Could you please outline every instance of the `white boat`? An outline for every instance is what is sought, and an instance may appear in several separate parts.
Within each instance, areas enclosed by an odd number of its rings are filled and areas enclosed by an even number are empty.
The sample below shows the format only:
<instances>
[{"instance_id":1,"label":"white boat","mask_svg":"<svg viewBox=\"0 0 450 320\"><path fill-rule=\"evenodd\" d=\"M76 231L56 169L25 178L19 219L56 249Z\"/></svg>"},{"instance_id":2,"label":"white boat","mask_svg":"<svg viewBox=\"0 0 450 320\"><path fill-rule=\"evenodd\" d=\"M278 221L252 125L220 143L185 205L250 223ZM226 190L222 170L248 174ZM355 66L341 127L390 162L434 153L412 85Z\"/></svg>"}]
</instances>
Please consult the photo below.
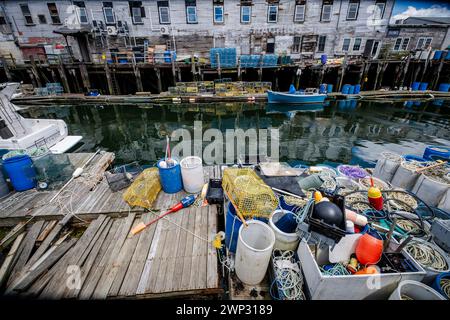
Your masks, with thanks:
<instances>
[{"instance_id":1,"label":"white boat","mask_svg":"<svg viewBox=\"0 0 450 320\"><path fill-rule=\"evenodd\" d=\"M15 150L21 149L26 150L43 147L47 148L51 153L58 154L66 152L77 144L82 138L82 136L72 136L68 135L68 129L66 124L63 120L47 119L27 119L22 116L16 111L20 109L12 103L10 101L20 85L19 83L9 83L2 86L5 87L0 92L0 149Z\"/></svg>"}]
</instances>

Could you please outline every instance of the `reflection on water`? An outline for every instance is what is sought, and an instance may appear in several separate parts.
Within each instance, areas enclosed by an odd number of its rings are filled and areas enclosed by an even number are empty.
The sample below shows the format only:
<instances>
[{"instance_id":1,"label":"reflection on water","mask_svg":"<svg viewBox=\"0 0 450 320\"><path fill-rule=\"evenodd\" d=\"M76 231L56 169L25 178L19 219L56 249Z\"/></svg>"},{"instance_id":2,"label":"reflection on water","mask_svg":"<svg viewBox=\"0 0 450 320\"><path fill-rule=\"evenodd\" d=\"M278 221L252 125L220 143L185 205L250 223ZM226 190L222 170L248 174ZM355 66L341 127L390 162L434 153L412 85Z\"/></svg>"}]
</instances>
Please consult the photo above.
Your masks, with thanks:
<instances>
[{"instance_id":1,"label":"reflection on water","mask_svg":"<svg viewBox=\"0 0 450 320\"><path fill-rule=\"evenodd\" d=\"M28 109L22 113L27 117L63 119L68 124L70 134L82 135L84 144L79 151L93 151L100 147L106 150L116 152L116 163L125 163L138 160L144 163L153 163L164 154L165 141L164 137L175 129L182 128L193 130L194 120L203 120L203 129L216 128L224 132L227 129L278 128L280 133L280 157L282 161L299 161L311 164L318 163L349 163L373 165L381 152L388 150L404 154L422 154L425 147L430 144L439 144L450 146L450 101L439 101L395 103L389 102L363 102L355 100L330 101L324 106L282 106L259 104L236 103L204 104L140 105L86 106L88 105L43 107Z\"/></svg>"}]
</instances>

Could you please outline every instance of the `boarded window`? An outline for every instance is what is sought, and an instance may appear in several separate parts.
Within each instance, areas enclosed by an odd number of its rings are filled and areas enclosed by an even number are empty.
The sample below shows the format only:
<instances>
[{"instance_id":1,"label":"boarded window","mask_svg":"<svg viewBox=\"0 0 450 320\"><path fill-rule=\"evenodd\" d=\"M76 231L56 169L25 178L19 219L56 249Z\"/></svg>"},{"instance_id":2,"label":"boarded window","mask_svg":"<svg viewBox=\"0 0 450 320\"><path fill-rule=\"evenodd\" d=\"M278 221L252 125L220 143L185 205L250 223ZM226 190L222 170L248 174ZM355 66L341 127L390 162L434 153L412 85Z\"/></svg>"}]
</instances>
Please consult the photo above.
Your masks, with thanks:
<instances>
[{"instance_id":1,"label":"boarded window","mask_svg":"<svg viewBox=\"0 0 450 320\"><path fill-rule=\"evenodd\" d=\"M303 38L302 39L301 52L303 53L307 53L311 54L312 53L316 50L317 40L317 36L315 35L305 35L301 37Z\"/></svg>"},{"instance_id":2,"label":"boarded window","mask_svg":"<svg viewBox=\"0 0 450 320\"><path fill-rule=\"evenodd\" d=\"M55 3L47 3L48 8L53 25L54 24L61 24L61 22L57 8Z\"/></svg>"},{"instance_id":3,"label":"boarded window","mask_svg":"<svg viewBox=\"0 0 450 320\"><path fill-rule=\"evenodd\" d=\"M322 35L320 37L319 35L318 48L318 52L323 52L325 51L326 37L327 36Z\"/></svg>"},{"instance_id":4,"label":"boarded window","mask_svg":"<svg viewBox=\"0 0 450 320\"><path fill-rule=\"evenodd\" d=\"M28 25L33 25L34 23L33 19L30 12L29 8L27 4L21 4L20 7L23 15L25 19L25 23Z\"/></svg>"}]
</instances>

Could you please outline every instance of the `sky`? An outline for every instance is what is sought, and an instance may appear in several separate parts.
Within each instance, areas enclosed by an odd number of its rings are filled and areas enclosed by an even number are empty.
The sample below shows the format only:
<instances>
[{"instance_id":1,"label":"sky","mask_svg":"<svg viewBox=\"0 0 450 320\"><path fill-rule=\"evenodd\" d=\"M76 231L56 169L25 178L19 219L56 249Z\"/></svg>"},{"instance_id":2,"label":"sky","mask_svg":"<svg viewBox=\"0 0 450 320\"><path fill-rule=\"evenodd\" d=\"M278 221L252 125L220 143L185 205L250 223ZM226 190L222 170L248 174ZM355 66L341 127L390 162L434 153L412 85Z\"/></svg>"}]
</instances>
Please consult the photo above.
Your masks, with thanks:
<instances>
[{"instance_id":1,"label":"sky","mask_svg":"<svg viewBox=\"0 0 450 320\"><path fill-rule=\"evenodd\" d=\"M411 16L422 17L450 17L450 1L446 1L430 0L426 1L422 0L396 0L392 16L392 23L399 19L403 19Z\"/></svg>"}]
</instances>

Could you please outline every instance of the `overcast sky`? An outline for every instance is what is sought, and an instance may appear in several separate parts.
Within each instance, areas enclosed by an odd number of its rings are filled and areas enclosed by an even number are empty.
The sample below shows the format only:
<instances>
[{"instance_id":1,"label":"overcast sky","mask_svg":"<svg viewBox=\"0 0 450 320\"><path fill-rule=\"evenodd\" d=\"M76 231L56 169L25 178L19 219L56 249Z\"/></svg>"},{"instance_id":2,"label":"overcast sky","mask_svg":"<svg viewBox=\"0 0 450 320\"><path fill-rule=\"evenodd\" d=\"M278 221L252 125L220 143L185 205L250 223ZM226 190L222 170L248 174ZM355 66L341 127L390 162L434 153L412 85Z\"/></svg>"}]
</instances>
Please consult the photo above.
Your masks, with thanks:
<instances>
[{"instance_id":1,"label":"overcast sky","mask_svg":"<svg viewBox=\"0 0 450 320\"><path fill-rule=\"evenodd\" d=\"M450 5L449 1L441 1L431 0L427 1L421 0L396 0L392 17L392 22L399 19L403 19L411 16L422 17L450 17Z\"/></svg>"}]
</instances>

